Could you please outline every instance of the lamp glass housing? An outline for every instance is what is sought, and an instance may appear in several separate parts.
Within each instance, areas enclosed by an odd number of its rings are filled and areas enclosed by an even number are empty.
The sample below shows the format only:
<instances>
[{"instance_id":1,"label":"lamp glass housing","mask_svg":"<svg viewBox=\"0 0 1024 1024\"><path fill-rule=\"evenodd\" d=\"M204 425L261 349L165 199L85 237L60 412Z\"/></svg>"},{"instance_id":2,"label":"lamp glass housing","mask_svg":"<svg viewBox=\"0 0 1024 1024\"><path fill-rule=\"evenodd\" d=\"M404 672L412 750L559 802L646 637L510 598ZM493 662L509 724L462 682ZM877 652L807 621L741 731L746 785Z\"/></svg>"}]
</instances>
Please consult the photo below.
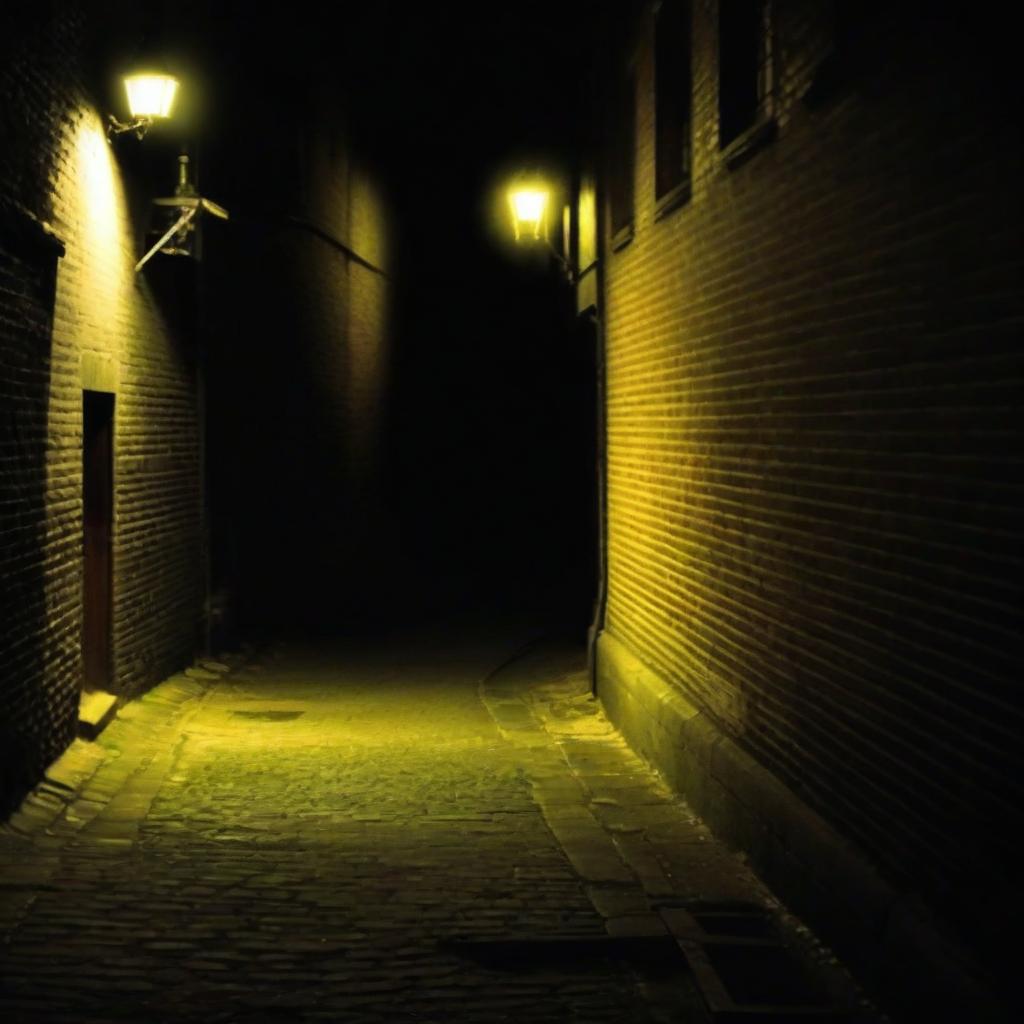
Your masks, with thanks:
<instances>
[{"instance_id":1,"label":"lamp glass housing","mask_svg":"<svg viewBox=\"0 0 1024 1024\"><path fill-rule=\"evenodd\" d=\"M538 239L546 237L545 224L549 193L547 189L537 184L510 189L508 196L513 219L514 232L516 241L523 237Z\"/></svg>"},{"instance_id":2,"label":"lamp glass housing","mask_svg":"<svg viewBox=\"0 0 1024 1024\"><path fill-rule=\"evenodd\" d=\"M130 113L133 118L140 119L166 118L170 115L178 88L178 80L172 76L158 73L147 72L126 76L124 80Z\"/></svg>"}]
</instances>

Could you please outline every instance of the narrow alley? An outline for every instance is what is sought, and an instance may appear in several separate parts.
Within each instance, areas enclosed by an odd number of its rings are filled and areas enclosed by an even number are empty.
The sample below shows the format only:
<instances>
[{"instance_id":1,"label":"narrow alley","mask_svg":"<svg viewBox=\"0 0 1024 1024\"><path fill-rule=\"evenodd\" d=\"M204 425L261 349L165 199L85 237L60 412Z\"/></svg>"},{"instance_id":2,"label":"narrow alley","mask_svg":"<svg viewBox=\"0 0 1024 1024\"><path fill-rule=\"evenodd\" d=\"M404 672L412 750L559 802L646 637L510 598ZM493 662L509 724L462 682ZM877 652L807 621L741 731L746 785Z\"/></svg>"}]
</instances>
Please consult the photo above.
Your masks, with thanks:
<instances>
[{"instance_id":1,"label":"narrow alley","mask_svg":"<svg viewBox=\"0 0 1024 1024\"><path fill-rule=\"evenodd\" d=\"M0 3L0 1023L480 1024L1016 1024L1023 1016L1017 948L1024 898L1018 835L1024 828L1024 600L1024 252L1022 93L1014 5L836 0L521 0L516 5L292 0L284 7L220 0L6 0Z\"/></svg>"},{"instance_id":2,"label":"narrow alley","mask_svg":"<svg viewBox=\"0 0 1024 1024\"><path fill-rule=\"evenodd\" d=\"M756 957L747 967L723 969L738 1003L797 1004L805 1014L816 1002L829 1011L855 997L843 977L794 925L748 871L628 749L597 709L579 651L505 630L469 636L440 631L369 649L365 644L322 650L280 647L236 665L193 669L166 682L120 714L95 746L77 741L0 834L1 1010L6 1021L343 1021L700 1022L711 1018L672 934L693 941L699 907L717 949ZM780 955L793 963L790 978L778 967ZM781 945L750 945L773 934Z\"/></svg>"}]
</instances>

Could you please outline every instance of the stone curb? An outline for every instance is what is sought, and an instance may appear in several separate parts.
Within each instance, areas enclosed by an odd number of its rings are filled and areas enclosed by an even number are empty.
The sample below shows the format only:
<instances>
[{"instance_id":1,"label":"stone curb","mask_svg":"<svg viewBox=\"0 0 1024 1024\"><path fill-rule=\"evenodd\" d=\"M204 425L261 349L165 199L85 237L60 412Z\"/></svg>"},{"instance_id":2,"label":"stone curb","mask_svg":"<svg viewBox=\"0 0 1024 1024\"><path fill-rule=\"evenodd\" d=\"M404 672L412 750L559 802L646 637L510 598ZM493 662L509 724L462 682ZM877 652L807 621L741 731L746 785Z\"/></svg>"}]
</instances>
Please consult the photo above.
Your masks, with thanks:
<instances>
[{"instance_id":1,"label":"stone curb","mask_svg":"<svg viewBox=\"0 0 1024 1024\"><path fill-rule=\"evenodd\" d=\"M552 831L583 880L595 909L604 917L609 937L655 938L675 931L666 922L682 913L678 890L645 837L642 810L620 805L617 793L586 781L589 752L620 744L633 754L645 752L629 745L631 737L619 728L611 711L591 694L581 665L581 687L578 693L566 687L567 676L552 678L550 656L540 644L531 645L481 685L481 696L505 737L521 746L557 748L579 792L557 796L561 806L545 807L547 796L543 783L534 782L534 795ZM836 999L828 1014L845 1013L858 1020L878 1020L879 1014L826 947L768 891L758 888L764 906L746 903L743 910L749 914L752 909L775 920L781 945L791 948L798 959L820 974L823 985ZM572 834L563 840L567 812L571 824L584 815L601 834L626 872L613 876L581 871L572 855ZM666 717L667 700L645 709L657 729ZM668 794L681 788L670 779L661 781ZM681 813L666 795L665 813ZM663 778L649 760L644 762L655 778ZM748 1012L729 1002L730 1012ZM637 818L637 827L630 827L630 818ZM708 821L717 837L715 821ZM549 668L548 678L543 678L543 668ZM607 718L594 712L606 710Z\"/></svg>"},{"instance_id":2,"label":"stone curb","mask_svg":"<svg viewBox=\"0 0 1024 1024\"><path fill-rule=\"evenodd\" d=\"M633 749L666 777L723 840L744 852L767 885L837 949L867 989L907 1019L966 1020L996 1024L1009 1019L981 982L968 956L907 909L907 901L883 880L860 853L783 784L746 753L617 638L605 630L597 642L598 695L607 714Z\"/></svg>"},{"instance_id":3,"label":"stone curb","mask_svg":"<svg viewBox=\"0 0 1024 1024\"><path fill-rule=\"evenodd\" d=\"M35 892L46 889L58 865L62 848L110 806L129 779L147 769L162 748L158 739L179 728L183 720L195 713L212 690L212 683L234 673L246 663L240 658L220 672L209 672L201 667L210 660L200 658L193 666L161 682L135 700L122 704L98 741L76 740L49 766L41 780L7 821L0 824L0 852L7 852L7 868L0 886L0 934L6 940L33 902ZM140 751L136 755L122 756L119 741L127 748ZM152 736L150 744L139 742L140 731Z\"/></svg>"}]
</instances>

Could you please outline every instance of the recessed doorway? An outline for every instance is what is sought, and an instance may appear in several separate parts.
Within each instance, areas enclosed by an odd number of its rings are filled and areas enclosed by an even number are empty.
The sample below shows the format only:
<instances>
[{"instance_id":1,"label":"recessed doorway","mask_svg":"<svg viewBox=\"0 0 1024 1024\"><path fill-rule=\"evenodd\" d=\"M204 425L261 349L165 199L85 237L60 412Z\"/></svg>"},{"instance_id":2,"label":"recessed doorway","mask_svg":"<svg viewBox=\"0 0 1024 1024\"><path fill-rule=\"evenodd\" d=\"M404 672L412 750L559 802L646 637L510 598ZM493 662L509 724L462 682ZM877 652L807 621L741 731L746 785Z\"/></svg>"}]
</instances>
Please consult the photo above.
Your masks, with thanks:
<instances>
[{"instance_id":1,"label":"recessed doorway","mask_svg":"<svg viewBox=\"0 0 1024 1024\"><path fill-rule=\"evenodd\" d=\"M83 646L83 687L87 692L111 688L113 662L112 637L113 577L112 571L114 394L85 390L83 394Z\"/></svg>"}]
</instances>

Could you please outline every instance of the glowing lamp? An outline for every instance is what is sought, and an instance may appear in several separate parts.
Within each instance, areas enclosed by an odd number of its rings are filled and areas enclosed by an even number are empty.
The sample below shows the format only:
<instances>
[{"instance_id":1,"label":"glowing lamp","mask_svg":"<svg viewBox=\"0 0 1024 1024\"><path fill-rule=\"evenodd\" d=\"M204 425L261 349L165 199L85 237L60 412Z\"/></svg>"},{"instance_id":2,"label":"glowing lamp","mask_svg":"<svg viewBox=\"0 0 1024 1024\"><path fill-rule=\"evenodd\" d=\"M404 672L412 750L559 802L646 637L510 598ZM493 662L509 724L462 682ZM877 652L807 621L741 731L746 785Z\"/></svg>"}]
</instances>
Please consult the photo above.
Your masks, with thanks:
<instances>
[{"instance_id":1,"label":"glowing lamp","mask_svg":"<svg viewBox=\"0 0 1024 1024\"><path fill-rule=\"evenodd\" d=\"M140 140L155 120L170 117L178 87L177 79L165 73L149 71L131 74L123 78L131 120L126 123L119 122L112 114L109 119L108 137L133 132Z\"/></svg>"},{"instance_id":2,"label":"glowing lamp","mask_svg":"<svg viewBox=\"0 0 1024 1024\"><path fill-rule=\"evenodd\" d=\"M548 190L540 186L532 185L517 187L509 190L508 196L513 222L514 235L516 242L524 237L539 240L546 239L546 217L549 195Z\"/></svg>"},{"instance_id":3,"label":"glowing lamp","mask_svg":"<svg viewBox=\"0 0 1024 1024\"><path fill-rule=\"evenodd\" d=\"M124 82L131 116L135 119L144 119L150 121L156 118L165 118L170 116L178 88L178 80L168 74L142 73L125 77Z\"/></svg>"}]
</instances>

